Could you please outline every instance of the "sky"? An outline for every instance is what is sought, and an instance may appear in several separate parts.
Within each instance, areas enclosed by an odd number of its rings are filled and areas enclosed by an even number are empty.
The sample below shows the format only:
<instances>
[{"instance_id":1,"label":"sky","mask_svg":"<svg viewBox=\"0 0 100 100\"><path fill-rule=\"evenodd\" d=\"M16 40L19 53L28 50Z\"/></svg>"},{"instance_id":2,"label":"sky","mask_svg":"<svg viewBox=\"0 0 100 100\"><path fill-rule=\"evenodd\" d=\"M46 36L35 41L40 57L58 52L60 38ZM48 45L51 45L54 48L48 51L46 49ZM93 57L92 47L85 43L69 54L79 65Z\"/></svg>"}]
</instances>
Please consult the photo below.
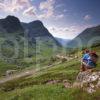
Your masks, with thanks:
<instances>
[{"instance_id":1,"label":"sky","mask_svg":"<svg viewBox=\"0 0 100 100\"><path fill-rule=\"evenodd\" d=\"M0 0L0 18L3 18L9 15L13 15L17 17L23 22L28 22L26 23L36 20L41 20L46 28L48 29L53 36L65 39L72 39L74 38L85 29L89 27L91 27L95 26L100 25L100 0Z\"/></svg>"}]
</instances>

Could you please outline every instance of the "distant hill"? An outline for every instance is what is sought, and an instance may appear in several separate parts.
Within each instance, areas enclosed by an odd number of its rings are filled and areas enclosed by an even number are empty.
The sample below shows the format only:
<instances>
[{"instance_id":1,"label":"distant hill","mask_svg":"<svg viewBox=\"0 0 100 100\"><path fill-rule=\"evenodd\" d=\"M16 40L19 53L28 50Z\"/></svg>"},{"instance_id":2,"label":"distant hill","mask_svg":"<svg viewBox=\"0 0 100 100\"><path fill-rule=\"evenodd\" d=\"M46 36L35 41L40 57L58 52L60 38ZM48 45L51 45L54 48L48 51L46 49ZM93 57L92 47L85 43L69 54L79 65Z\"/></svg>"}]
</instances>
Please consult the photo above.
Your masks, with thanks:
<instances>
[{"instance_id":1,"label":"distant hill","mask_svg":"<svg viewBox=\"0 0 100 100\"><path fill-rule=\"evenodd\" d=\"M98 44L100 44L100 25L95 27L89 28L88 28L85 30L75 38L70 42L68 44L69 47L78 47L78 42L80 47L81 46L85 47L89 44L90 46L90 42L93 41L92 46Z\"/></svg>"},{"instance_id":2,"label":"distant hill","mask_svg":"<svg viewBox=\"0 0 100 100\"><path fill-rule=\"evenodd\" d=\"M67 44L72 40L70 39L66 39L55 37L55 38L62 46L67 47Z\"/></svg>"}]
</instances>

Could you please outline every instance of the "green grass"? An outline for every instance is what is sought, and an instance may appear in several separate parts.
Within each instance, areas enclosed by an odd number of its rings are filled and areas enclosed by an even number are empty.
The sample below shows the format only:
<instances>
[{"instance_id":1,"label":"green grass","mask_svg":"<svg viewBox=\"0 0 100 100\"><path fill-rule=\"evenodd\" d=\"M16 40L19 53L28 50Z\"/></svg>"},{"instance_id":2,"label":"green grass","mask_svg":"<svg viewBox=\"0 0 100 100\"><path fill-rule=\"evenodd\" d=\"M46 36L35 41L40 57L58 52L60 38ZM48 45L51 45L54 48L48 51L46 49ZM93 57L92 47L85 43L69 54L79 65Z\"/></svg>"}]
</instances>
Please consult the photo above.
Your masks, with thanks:
<instances>
[{"instance_id":1,"label":"green grass","mask_svg":"<svg viewBox=\"0 0 100 100\"><path fill-rule=\"evenodd\" d=\"M29 46L27 49L27 46L24 46L24 41L22 41L22 39L23 37L18 35L16 32L15 34L12 35L14 36L8 36L8 34L5 34L7 35L6 38L4 34L2 37L0 34L0 41L1 49L0 54L1 52L0 59L3 61L0 61L0 77L5 74L7 70L12 70L17 68L17 66L22 70L27 68L32 67L30 66L36 67L36 63L39 63L41 67L47 65L48 65L49 61L50 63L50 59L53 55L54 57L54 53L56 55L56 54L59 50L60 46L55 52L53 52L53 47L52 49L54 42L53 40L41 38L41 41L39 42L44 42L40 44L39 47L39 48L37 48L35 47L38 46L38 45L30 43L27 45ZM16 49L15 47L11 41L13 40L14 38L17 42L19 47L18 49L16 45ZM15 49L18 50L18 53L17 57L13 58L12 59L13 55L14 57ZM28 48L28 55L24 56L24 54L27 50ZM38 49L39 49L40 48L40 50L37 54L36 49Z\"/></svg>"},{"instance_id":2,"label":"green grass","mask_svg":"<svg viewBox=\"0 0 100 100\"><path fill-rule=\"evenodd\" d=\"M52 67L48 69L42 70L34 74L33 76L29 77L25 77L15 80L8 82L4 84L1 84L0 87L1 88L5 91L13 90L14 89L19 88L23 88L28 86L33 85L45 84L47 81L52 80L58 80L62 81L67 79L68 80L70 81L68 82L73 82L75 80L79 70L79 66L80 66L78 61L76 60L73 61L62 63L58 65Z\"/></svg>"},{"instance_id":3,"label":"green grass","mask_svg":"<svg viewBox=\"0 0 100 100\"><path fill-rule=\"evenodd\" d=\"M66 89L62 86L64 85L36 85L34 86L22 89L18 89L14 91L10 92L1 92L0 95L0 100L99 100L100 98L99 93L100 95L100 91L98 91L95 93L91 95L80 89Z\"/></svg>"},{"instance_id":4,"label":"green grass","mask_svg":"<svg viewBox=\"0 0 100 100\"><path fill-rule=\"evenodd\" d=\"M11 69L14 70L18 69L16 65L10 64L7 63L1 60L0 63L0 76L4 75L6 72L6 71Z\"/></svg>"},{"instance_id":5,"label":"green grass","mask_svg":"<svg viewBox=\"0 0 100 100\"><path fill-rule=\"evenodd\" d=\"M64 85L62 83L58 84L52 85L46 85L46 81L47 82L50 80L60 80L62 82L62 81L67 79L69 82L73 83L75 80L80 68L80 64L79 59L75 59L68 62L61 63L57 65L50 67L52 68L47 68L43 70L37 72L33 75L32 76L24 77L14 80L11 81L0 85L0 100L100 100L100 90L97 90L97 92L93 94L88 94L87 92L80 89L74 89L76 88L68 89L64 88ZM94 48L92 49L97 50L97 53L100 54L100 49L98 48ZM99 59L98 65L96 69L100 70L100 61Z\"/></svg>"}]
</instances>

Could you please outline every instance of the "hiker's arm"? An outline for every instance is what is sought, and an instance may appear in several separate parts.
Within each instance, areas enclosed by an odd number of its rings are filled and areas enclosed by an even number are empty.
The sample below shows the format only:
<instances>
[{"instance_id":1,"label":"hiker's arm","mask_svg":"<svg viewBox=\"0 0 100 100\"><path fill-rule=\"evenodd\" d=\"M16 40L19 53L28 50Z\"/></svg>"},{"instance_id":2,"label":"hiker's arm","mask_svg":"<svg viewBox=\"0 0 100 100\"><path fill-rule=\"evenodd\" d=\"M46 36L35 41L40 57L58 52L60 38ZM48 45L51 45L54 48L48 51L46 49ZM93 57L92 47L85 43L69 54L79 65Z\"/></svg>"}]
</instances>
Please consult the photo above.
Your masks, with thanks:
<instances>
[{"instance_id":1,"label":"hiker's arm","mask_svg":"<svg viewBox=\"0 0 100 100\"><path fill-rule=\"evenodd\" d=\"M90 66L92 65L86 64L84 61L83 63L86 67L92 69L90 68L95 68L95 66Z\"/></svg>"},{"instance_id":2,"label":"hiker's arm","mask_svg":"<svg viewBox=\"0 0 100 100\"><path fill-rule=\"evenodd\" d=\"M86 66L88 66L88 64L86 64L86 63L82 61L82 64Z\"/></svg>"},{"instance_id":3,"label":"hiker's arm","mask_svg":"<svg viewBox=\"0 0 100 100\"><path fill-rule=\"evenodd\" d=\"M87 65L86 67L90 69L95 67L93 66Z\"/></svg>"}]
</instances>

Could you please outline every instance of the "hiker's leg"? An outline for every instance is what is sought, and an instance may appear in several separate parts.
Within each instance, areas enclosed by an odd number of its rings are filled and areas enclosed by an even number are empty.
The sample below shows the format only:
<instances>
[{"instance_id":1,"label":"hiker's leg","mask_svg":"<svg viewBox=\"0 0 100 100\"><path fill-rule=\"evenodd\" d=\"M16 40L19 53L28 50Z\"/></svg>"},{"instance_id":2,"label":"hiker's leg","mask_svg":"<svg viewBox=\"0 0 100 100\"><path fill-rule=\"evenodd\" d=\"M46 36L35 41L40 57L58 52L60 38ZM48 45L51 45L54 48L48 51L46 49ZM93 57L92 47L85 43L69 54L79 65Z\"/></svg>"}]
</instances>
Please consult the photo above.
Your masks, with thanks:
<instances>
[{"instance_id":1,"label":"hiker's leg","mask_svg":"<svg viewBox=\"0 0 100 100\"><path fill-rule=\"evenodd\" d=\"M85 71L84 65L82 63L80 71Z\"/></svg>"},{"instance_id":2,"label":"hiker's leg","mask_svg":"<svg viewBox=\"0 0 100 100\"><path fill-rule=\"evenodd\" d=\"M85 71L92 72L95 70L93 68L89 68L85 66Z\"/></svg>"},{"instance_id":3,"label":"hiker's leg","mask_svg":"<svg viewBox=\"0 0 100 100\"><path fill-rule=\"evenodd\" d=\"M88 70L87 66L84 66L84 71L87 71Z\"/></svg>"},{"instance_id":4,"label":"hiker's leg","mask_svg":"<svg viewBox=\"0 0 100 100\"><path fill-rule=\"evenodd\" d=\"M95 69L93 68L88 68L88 71L91 72L95 71Z\"/></svg>"}]
</instances>

